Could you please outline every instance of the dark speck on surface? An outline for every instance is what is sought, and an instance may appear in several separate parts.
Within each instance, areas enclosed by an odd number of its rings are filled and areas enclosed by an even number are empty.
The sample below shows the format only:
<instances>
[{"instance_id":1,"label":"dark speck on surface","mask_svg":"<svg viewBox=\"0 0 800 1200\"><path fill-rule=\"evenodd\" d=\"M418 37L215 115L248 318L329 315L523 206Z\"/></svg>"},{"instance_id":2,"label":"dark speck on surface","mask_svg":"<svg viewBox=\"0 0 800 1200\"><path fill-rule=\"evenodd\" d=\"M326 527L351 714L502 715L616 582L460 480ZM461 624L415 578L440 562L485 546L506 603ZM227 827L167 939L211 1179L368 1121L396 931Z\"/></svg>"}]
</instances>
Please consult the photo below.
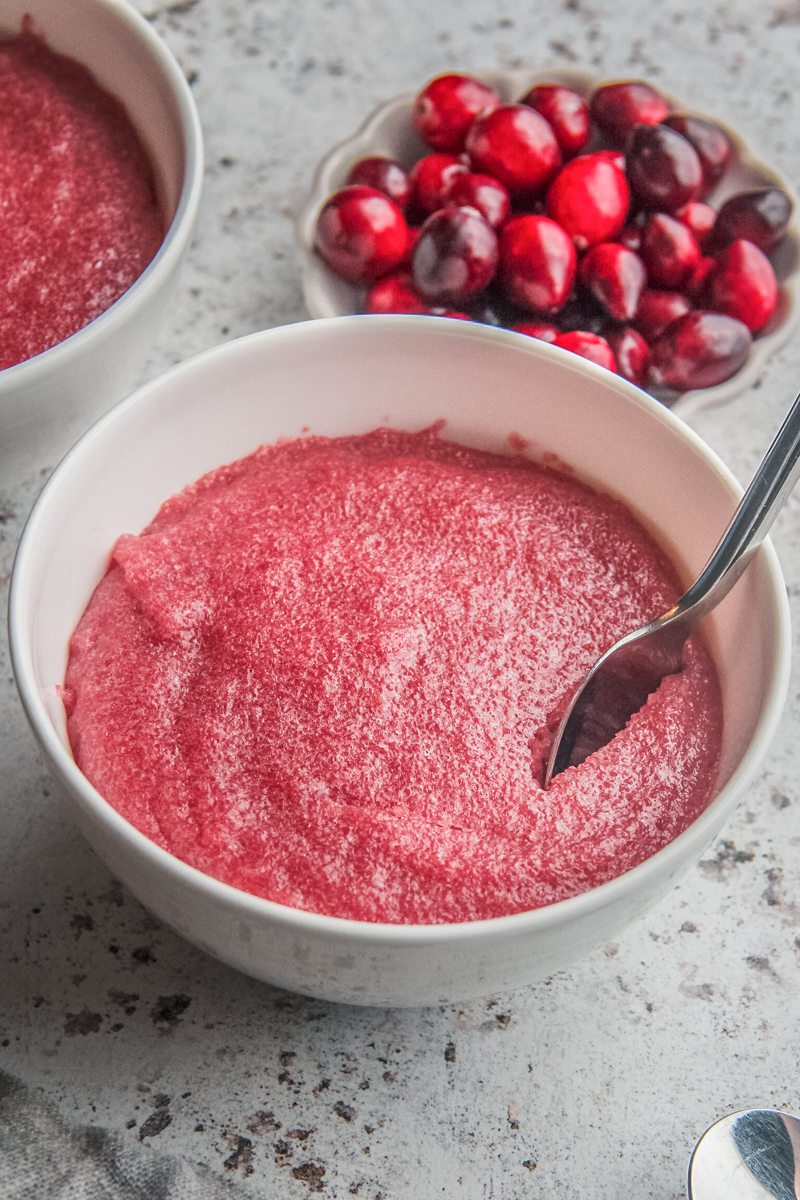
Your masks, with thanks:
<instances>
[{"instance_id":1,"label":"dark speck on surface","mask_svg":"<svg viewBox=\"0 0 800 1200\"><path fill-rule=\"evenodd\" d=\"M296 1167L292 1168L291 1174L296 1179L308 1183L311 1191L321 1191L323 1186L323 1178L325 1174L325 1167L320 1164L308 1162Z\"/></svg>"},{"instance_id":2,"label":"dark speck on surface","mask_svg":"<svg viewBox=\"0 0 800 1200\"><path fill-rule=\"evenodd\" d=\"M351 1106L342 1101L337 1101L333 1106L333 1110L337 1115L348 1123L352 1121L355 1115L355 1109Z\"/></svg>"},{"instance_id":3,"label":"dark speck on surface","mask_svg":"<svg viewBox=\"0 0 800 1200\"><path fill-rule=\"evenodd\" d=\"M243 1175L248 1176L252 1175L254 1171L253 1161L254 1155L253 1145L251 1139L237 1134L229 1134L226 1139L232 1148L232 1153L224 1161L225 1168L230 1171L241 1171Z\"/></svg>"},{"instance_id":4,"label":"dark speck on surface","mask_svg":"<svg viewBox=\"0 0 800 1200\"><path fill-rule=\"evenodd\" d=\"M447 1043L444 1053L445 1062L450 1063L455 1062L456 1056L456 1045L453 1041Z\"/></svg>"},{"instance_id":5,"label":"dark speck on surface","mask_svg":"<svg viewBox=\"0 0 800 1200\"><path fill-rule=\"evenodd\" d=\"M85 1035L99 1031L103 1019L101 1014L85 1008L79 1014L67 1013L64 1026L64 1032L66 1036Z\"/></svg>"},{"instance_id":6,"label":"dark speck on surface","mask_svg":"<svg viewBox=\"0 0 800 1200\"><path fill-rule=\"evenodd\" d=\"M151 946L142 946L134 949L131 953L131 957L136 964L148 964L156 961L155 956Z\"/></svg>"},{"instance_id":7,"label":"dark speck on surface","mask_svg":"<svg viewBox=\"0 0 800 1200\"><path fill-rule=\"evenodd\" d=\"M175 1027L179 1022L181 1014L185 1012L191 1003L191 998L182 993L169 996L159 996L151 1011L151 1018L155 1024L168 1027Z\"/></svg>"},{"instance_id":8,"label":"dark speck on surface","mask_svg":"<svg viewBox=\"0 0 800 1200\"><path fill-rule=\"evenodd\" d=\"M139 1141L143 1140L148 1137L154 1137L159 1135L172 1121L172 1117L168 1110L164 1108L158 1108L143 1122L139 1130Z\"/></svg>"}]
</instances>

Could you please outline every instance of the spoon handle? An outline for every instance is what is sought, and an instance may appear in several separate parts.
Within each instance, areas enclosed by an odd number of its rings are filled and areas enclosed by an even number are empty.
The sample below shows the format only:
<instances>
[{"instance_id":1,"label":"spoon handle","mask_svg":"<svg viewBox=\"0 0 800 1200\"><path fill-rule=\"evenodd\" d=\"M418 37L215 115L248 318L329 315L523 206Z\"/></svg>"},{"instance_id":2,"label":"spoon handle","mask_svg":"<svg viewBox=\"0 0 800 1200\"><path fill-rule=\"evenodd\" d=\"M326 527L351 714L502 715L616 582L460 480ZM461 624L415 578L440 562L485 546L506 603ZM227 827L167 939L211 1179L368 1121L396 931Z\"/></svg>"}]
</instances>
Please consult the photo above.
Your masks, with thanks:
<instances>
[{"instance_id":1,"label":"spoon handle","mask_svg":"<svg viewBox=\"0 0 800 1200\"><path fill-rule=\"evenodd\" d=\"M800 394L795 400L741 501L730 523L704 569L676 606L677 612L685 613L692 608L692 619L698 619L717 604L728 592L739 578L756 550L760 546L800 475Z\"/></svg>"}]
</instances>

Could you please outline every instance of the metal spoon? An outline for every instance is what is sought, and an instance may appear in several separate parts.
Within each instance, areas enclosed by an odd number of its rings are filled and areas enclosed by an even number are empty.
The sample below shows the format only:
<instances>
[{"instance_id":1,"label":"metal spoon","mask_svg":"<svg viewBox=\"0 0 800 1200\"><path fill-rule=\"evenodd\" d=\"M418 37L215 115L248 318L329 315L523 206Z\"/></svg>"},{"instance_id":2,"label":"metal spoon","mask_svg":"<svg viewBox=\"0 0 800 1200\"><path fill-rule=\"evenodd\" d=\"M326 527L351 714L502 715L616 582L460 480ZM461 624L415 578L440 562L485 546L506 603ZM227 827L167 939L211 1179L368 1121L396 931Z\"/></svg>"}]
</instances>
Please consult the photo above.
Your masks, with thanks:
<instances>
[{"instance_id":1,"label":"metal spoon","mask_svg":"<svg viewBox=\"0 0 800 1200\"><path fill-rule=\"evenodd\" d=\"M579 764L621 730L665 676L681 669L684 643L693 626L726 596L752 559L800 474L800 400L798 396L744 495L728 527L701 574L674 606L648 623L620 639L599 658L575 692L558 727L548 760L544 786L549 787L552 778L568 767Z\"/></svg>"},{"instance_id":2,"label":"metal spoon","mask_svg":"<svg viewBox=\"0 0 800 1200\"><path fill-rule=\"evenodd\" d=\"M689 1200L798 1200L800 1196L800 1121L797 1117L773 1110L755 1109L730 1114L712 1124L699 1139L689 1162L688 1183Z\"/></svg>"}]
</instances>

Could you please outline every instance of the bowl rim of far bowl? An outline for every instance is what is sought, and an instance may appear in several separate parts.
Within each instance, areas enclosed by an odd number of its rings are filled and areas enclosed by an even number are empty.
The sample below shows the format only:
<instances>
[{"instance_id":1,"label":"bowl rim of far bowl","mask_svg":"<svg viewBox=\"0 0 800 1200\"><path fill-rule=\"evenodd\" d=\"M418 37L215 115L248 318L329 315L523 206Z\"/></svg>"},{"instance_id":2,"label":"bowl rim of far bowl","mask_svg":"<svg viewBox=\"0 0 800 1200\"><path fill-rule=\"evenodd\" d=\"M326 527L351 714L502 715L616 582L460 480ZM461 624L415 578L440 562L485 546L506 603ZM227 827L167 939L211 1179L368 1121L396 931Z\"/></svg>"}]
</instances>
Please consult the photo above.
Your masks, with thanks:
<instances>
[{"instance_id":1,"label":"bowl rim of far bowl","mask_svg":"<svg viewBox=\"0 0 800 1200\"><path fill-rule=\"evenodd\" d=\"M103 340L135 307L144 308L160 284L161 276L167 274L182 254L191 233L201 198L204 164L204 142L198 111L189 84L173 53L144 17L125 0L93 0L97 5L111 9L145 48L169 85L176 104L179 129L185 157L182 183L177 205L154 256L136 279L108 308L72 334L35 355L0 370L0 395L13 394L16 387L27 386L55 370L92 339ZM93 74L91 65L81 62Z\"/></svg>"},{"instance_id":2,"label":"bowl rim of far bowl","mask_svg":"<svg viewBox=\"0 0 800 1200\"><path fill-rule=\"evenodd\" d=\"M510 344L533 357L556 357L563 365L609 385L609 373L602 367L537 339L523 339L510 331L454 319L409 315L355 315L309 320L253 333L201 352L140 387L92 425L61 460L38 497L24 527L12 568L8 610L10 656L17 688L27 719L53 770L84 810L148 860L149 864L186 886L242 913L316 934L415 946L482 937L488 934L519 934L555 926L575 915L609 906L635 888L639 879L661 866L677 870L684 858L683 849L691 842L702 852L717 831L721 808L724 815L753 776L775 733L788 689L791 655L789 604L779 560L768 538L758 552L769 574L776 631L774 642L775 671L752 738L729 778L696 820L663 848L629 870L589 890L542 907L495 917L430 925L364 921L313 912L257 896L207 874L159 846L122 816L85 777L57 734L39 693L32 657L33 636L29 603L28 562L51 503L55 502L62 477L69 476L87 454L91 457L93 441L116 421L164 390L168 392L176 379L202 369L207 362L234 356L255 342L296 341L299 349L309 334L342 325L387 323L414 330L426 337L446 333ZM697 452L736 502L743 492L740 484L719 456L698 434L652 397L621 377L612 375L613 384L633 405L643 408Z\"/></svg>"},{"instance_id":3,"label":"bowl rim of far bowl","mask_svg":"<svg viewBox=\"0 0 800 1200\"><path fill-rule=\"evenodd\" d=\"M779 187L789 196L793 207L786 236L791 242L796 262L792 271L779 284L787 305L781 322L754 338L747 361L730 379L708 388L697 388L678 394L670 393L662 403L682 418L729 401L753 384L770 357L787 343L800 321L800 200L794 187L779 170L759 156L761 151L724 119L704 111L676 95L658 88L675 113L682 113L716 124L726 133L735 151L735 161L764 176L763 185ZM332 179L346 159L349 164L370 153L370 143L386 121L405 111L409 114L418 90L400 93L377 104L350 134L333 144L318 161L294 226L296 251L300 260L301 286L306 311L316 320L341 314L320 295L320 280L333 273L314 250L314 228L319 210L333 189ZM469 74L514 97L520 97L538 82L554 82L587 93L597 86L626 79L639 80L639 76L607 75L578 64L568 66L551 60L529 66L506 69L499 68L467 69ZM439 71L433 78L463 69L456 67ZM745 191L757 186L751 182Z\"/></svg>"}]
</instances>

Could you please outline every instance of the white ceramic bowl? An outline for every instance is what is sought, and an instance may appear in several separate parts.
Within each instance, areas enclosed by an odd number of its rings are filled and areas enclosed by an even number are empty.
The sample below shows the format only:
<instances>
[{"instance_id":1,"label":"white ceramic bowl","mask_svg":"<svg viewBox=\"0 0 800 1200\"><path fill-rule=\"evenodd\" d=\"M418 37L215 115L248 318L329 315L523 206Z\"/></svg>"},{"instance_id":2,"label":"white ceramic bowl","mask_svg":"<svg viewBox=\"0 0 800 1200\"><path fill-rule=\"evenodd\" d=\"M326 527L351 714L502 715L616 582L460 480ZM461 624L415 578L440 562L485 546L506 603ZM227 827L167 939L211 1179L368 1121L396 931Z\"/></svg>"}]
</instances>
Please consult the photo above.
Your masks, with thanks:
<instances>
[{"instance_id":1,"label":"white ceramic bowl","mask_svg":"<svg viewBox=\"0 0 800 1200\"><path fill-rule=\"evenodd\" d=\"M72 57L88 68L101 86L123 103L153 165L167 233L155 258L127 292L93 322L60 343L29 360L0 371L0 477L7 486L35 469L52 465L91 422L123 394L146 355L170 297L178 268L188 246L200 197L203 166L202 135L192 95L178 63L147 22L123 0L4 0L0 17L0 36L16 35L26 13L52 50Z\"/></svg>"},{"instance_id":2,"label":"white ceramic bowl","mask_svg":"<svg viewBox=\"0 0 800 1200\"><path fill-rule=\"evenodd\" d=\"M430 151L414 131L411 118L414 93L408 93L380 105L356 132L330 150L317 167L306 203L297 221L296 232L300 256L304 297L308 312L316 318L359 312L364 291L337 276L314 251L314 233L318 212L329 195L344 185L352 164L369 155L388 155L408 166ZM691 391L677 397L675 393L655 393L681 416L727 401L752 383L764 367L767 358L789 340L800 315L800 231L795 217L780 248L771 254L781 288L778 307L767 329L755 339L747 363L729 380L715 387ZM717 208L730 195L743 190L770 185L781 187L798 204L791 185L774 169L760 160L739 134L716 117L701 113L674 96L665 96L675 112L691 112L723 126L734 148L731 164L709 200ZM538 82L561 82L586 97L608 77L556 66L512 71L477 71L473 73L497 89L506 102L516 101Z\"/></svg>"},{"instance_id":3,"label":"white ceramic bowl","mask_svg":"<svg viewBox=\"0 0 800 1200\"><path fill-rule=\"evenodd\" d=\"M619 496L645 521L688 575L699 570L729 517L740 488L715 454L682 422L632 385L568 352L504 331L458 321L420 317L353 317L276 328L207 352L140 390L101 419L65 458L44 489L24 531L13 573L10 602L10 642L17 683L26 712L76 821L101 858L147 907L191 941L242 971L293 990L339 1001L386 1005L445 1002L520 986L557 969L614 935L667 891L678 873L697 860L728 814L762 758L781 711L789 664L787 597L776 558L769 544L707 624L724 696L724 747L718 795L700 818L668 847L626 874L587 893L540 910L477 922L432 927L372 924L311 914L256 898L205 876L151 843L113 810L80 773L69 750L58 686L63 679L70 635L104 571L117 534L142 529L165 499L209 470L282 437L362 433L383 425L416 431L443 417L447 437L502 453L512 432L530 440L531 455L555 454L590 483Z\"/></svg>"}]
</instances>

